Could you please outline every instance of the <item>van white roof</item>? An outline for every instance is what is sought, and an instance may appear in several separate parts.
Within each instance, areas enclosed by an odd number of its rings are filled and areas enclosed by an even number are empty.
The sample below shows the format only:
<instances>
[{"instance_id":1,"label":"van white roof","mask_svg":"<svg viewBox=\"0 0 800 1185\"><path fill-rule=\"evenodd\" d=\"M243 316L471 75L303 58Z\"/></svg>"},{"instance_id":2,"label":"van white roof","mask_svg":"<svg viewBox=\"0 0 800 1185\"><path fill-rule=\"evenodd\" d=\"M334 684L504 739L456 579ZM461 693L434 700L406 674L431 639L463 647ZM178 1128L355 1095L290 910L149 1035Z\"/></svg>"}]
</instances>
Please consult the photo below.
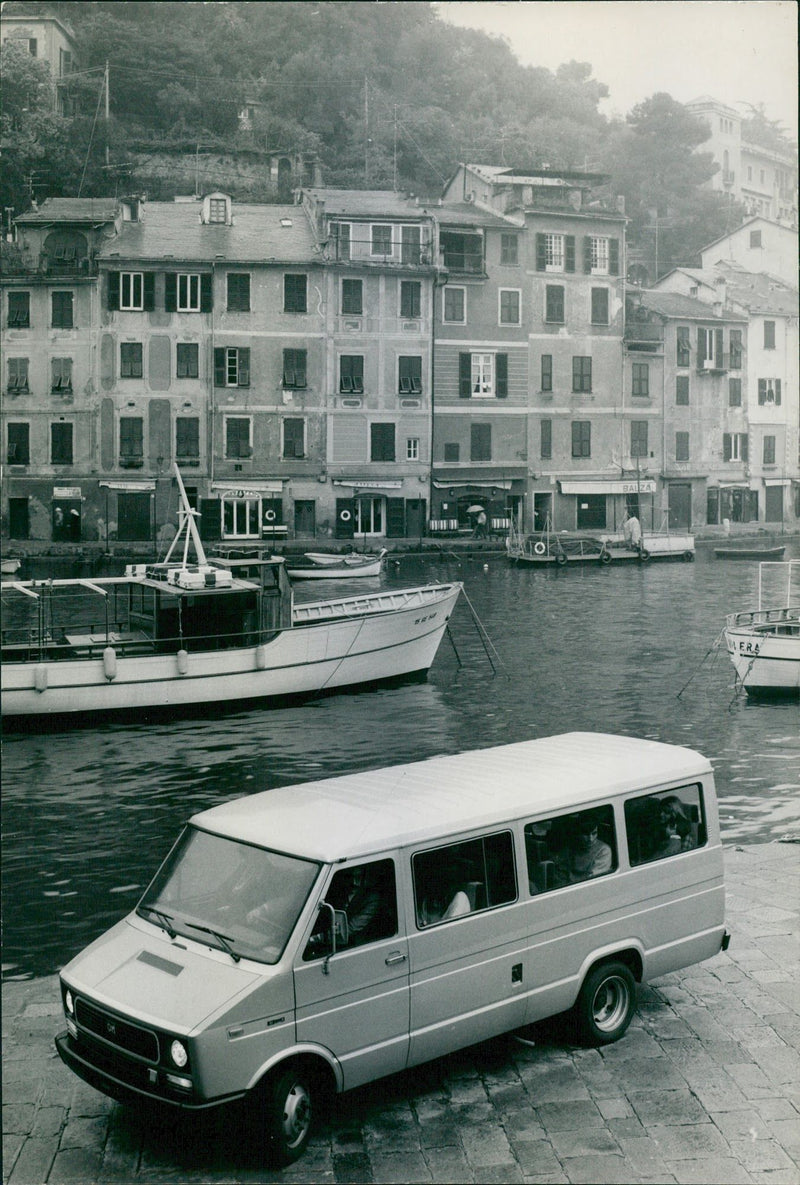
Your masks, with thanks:
<instances>
[{"instance_id":1,"label":"van white roof","mask_svg":"<svg viewBox=\"0 0 800 1185\"><path fill-rule=\"evenodd\" d=\"M438 840L447 835L531 815L564 812L618 793L697 779L711 772L709 760L692 750L655 741L597 733L576 732L283 787L224 803L194 816L190 822L204 829L254 844L325 862L363 856L408 844Z\"/></svg>"}]
</instances>

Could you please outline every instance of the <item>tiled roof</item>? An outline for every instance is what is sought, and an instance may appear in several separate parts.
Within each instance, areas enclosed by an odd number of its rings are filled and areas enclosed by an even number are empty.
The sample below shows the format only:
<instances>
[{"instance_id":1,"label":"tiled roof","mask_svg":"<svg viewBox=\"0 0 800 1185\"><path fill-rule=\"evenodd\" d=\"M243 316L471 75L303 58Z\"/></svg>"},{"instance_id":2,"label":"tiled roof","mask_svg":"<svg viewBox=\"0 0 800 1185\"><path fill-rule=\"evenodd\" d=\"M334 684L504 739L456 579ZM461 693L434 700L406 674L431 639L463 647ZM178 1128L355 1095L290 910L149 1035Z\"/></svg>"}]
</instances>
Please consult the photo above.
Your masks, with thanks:
<instances>
[{"instance_id":1,"label":"tiled roof","mask_svg":"<svg viewBox=\"0 0 800 1185\"><path fill-rule=\"evenodd\" d=\"M325 214L330 215L360 217L393 217L411 219L425 218L430 216L430 210L423 201L419 201L402 193L389 190L363 190L324 188L311 188L306 190L314 199L324 202Z\"/></svg>"},{"instance_id":2,"label":"tiled roof","mask_svg":"<svg viewBox=\"0 0 800 1185\"><path fill-rule=\"evenodd\" d=\"M110 222L115 219L119 206L118 200L111 198L48 198L37 209L33 209L19 216L15 221L20 224L48 224L54 222L90 222L95 223Z\"/></svg>"},{"instance_id":3,"label":"tiled roof","mask_svg":"<svg viewBox=\"0 0 800 1185\"><path fill-rule=\"evenodd\" d=\"M498 213L488 211L484 207L466 203L448 203L436 209L436 217L442 227L457 225L471 226L500 227L506 229L522 226L521 219L509 216L505 217Z\"/></svg>"},{"instance_id":4,"label":"tiled roof","mask_svg":"<svg viewBox=\"0 0 800 1185\"><path fill-rule=\"evenodd\" d=\"M642 289L639 293L643 307L664 317L709 321L710 320L739 321L745 319L732 313L726 313L720 318L715 317L710 304L682 294Z\"/></svg>"},{"instance_id":5,"label":"tiled roof","mask_svg":"<svg viewBox=\"0 0 800 1185\"><path fill-rule=\"evenodd\" d=\"M308 263L314 261L317 242L305 210L300 205L249 205L232 203L232 226L200 223L202 204L198 202L154 202L145 204L141 222L124 222L119 235L107 243L99 254L104 260L112 257L161 260L172 257L177 261L184 260L211 262L218 258L228 262L260 261L282 263Z\"/></svg>"},{"instance_id":6,"label":"tiled roof","mask_svg":"<svg viewBox=\"0 0 800 1185\"><path fill-rule=\"evenodd\" d=\"M798 315L798 289L767 273L754 273L728 264L720 263L717 267L718 272L725 280L727 299L743 306L753 313L771 312L777 314Z\"/></svg>"}]
</instances>

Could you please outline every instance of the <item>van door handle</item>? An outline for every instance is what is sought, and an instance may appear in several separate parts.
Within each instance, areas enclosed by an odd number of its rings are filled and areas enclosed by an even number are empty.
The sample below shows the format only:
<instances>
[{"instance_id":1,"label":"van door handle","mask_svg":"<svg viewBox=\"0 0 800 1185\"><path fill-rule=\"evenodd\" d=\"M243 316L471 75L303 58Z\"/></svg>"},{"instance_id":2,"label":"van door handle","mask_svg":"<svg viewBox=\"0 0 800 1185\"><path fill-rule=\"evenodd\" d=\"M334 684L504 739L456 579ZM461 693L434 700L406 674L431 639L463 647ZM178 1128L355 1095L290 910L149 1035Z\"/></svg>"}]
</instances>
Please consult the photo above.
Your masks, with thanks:
<instances>
[{"instance_id":1,"label":"van door handle","mask_svg":"<svg viewBox=\"0 0 800 1185\"><path fill-rule=\"evenodd\" d=\"M388 966L395 965L404 962L407 956L402 952L398 951L390 953L386 958L384 963Z\"/></svg>"}]
</instances>

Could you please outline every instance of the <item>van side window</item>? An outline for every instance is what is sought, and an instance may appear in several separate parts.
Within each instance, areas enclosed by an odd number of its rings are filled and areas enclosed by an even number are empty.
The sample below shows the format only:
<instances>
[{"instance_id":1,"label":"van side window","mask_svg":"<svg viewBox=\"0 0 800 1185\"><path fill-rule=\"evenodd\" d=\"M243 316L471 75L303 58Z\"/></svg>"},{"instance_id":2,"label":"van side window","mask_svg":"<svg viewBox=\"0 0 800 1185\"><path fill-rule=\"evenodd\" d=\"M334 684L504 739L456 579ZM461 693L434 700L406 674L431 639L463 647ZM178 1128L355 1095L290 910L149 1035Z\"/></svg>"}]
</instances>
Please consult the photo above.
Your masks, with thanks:
<instances>
[{"instance_id":1,"label":"van side window","mask_svg":"<svg viewBox=\"0 0 800 1185\"><path fill-rule=\"evenodd\" d=\"M612 872L617 868L617 848L612 807L609 805L529 823L524 828L530 892L539 893L563 887Z\"/></svg>"},{"instance_id":2,"label":"van side window","mask_svg":"<svg viewBox=\"0 0 800 1185\"><path fill-rule=\"evenodd\" d=\"M702 791L698 783L669 791L630 799L625 802L624 808L629 858L631 866L679 854L705 844L707 840Z\"/></svg>"},{"instance_id":3,"label":"van side window","mask_svg":"<svg viewBox=\"0 0 800 1185\"><path fill-rule=\"evenodd\" d=\"M346 924L337 927L337 950L348 949L393 936L397 933L398 923L395 868L392 860L387 859L341 869L335 873L325 897L325 902L346 916ZM305 961L329 954L330 912L322 909L303 955Z\"/></svg>"},{"instance_id":4,"label":"van side window","mask_svg":"<svg viewBox=\"0 0 800 1185\"><path fill-rule=\"evenodd\" d=\"M422 928L474 912L483 911L515 900L517 896L512 834L503 832L413 855L412 864L417 924Z\"/></svg>"}]
</instances>

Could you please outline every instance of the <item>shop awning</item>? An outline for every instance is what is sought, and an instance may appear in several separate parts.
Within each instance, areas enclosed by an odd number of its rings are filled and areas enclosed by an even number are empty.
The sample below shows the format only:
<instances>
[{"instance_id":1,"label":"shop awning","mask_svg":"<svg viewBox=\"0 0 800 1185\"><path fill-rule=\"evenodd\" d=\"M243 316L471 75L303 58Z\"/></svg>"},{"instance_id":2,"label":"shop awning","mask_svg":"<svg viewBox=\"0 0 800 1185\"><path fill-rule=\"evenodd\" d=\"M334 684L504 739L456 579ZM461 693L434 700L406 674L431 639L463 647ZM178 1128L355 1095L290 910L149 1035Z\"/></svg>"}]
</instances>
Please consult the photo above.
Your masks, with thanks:
<instances>
[{"instance_id":1,"label":"shop awning","mask_svg":"<svg viewBox=\"0 0 800 1185\"><path fill-rule=\"evenodd\" d=\"M154 491L156 487L155 480L144 480L140 481L99 481L99 487L122 492L141 492Z\"/></svg>"},{"instance_id":2,"label":"shop awning","mask_svg":"<svg viewBox=\"0 0 800 1185\"><path fill-rule=\"evenodd\" d=\"M360 490L374 490L401 489L403 484L401 480L375 480L338 478L333 480L333 486L345 486Z\"/></svg>"},{"instance_id":3,"label":"shop awning","mask_svg":"<svg viewBox=\"0 0 800 1185\"><path fill-rule=\"evenodd\" d=\"M225 481L213 482L210 488L214 491L239 498L258 497L267 494L281 494L283 490L283 481L279 480L269 481L261 481L237 482L233 481L229 482Z\"/></svg>"},{"instance_id":4,"label":"shop awning","mask_svg":"<svg viewBox=\"0 0 800 1185\"><path fill-rule=\"evenodd\" d=\"M438 489L497 489L510 490L512 485L511 480L459 481L433 480L433 486Z\"/></svg>"},{"instance_id":5,"label":"shop awning","mask_svg":"<svg viewBox=\"0 0 800 1185\"><path fill-rule=\"evenodd\" d=\"M656 481L652 479L626 480L592 481L580 481L558 480L561 493L567 495L590 495L637 494L641 493L654 494L656 490Z\"/></svg>"},{"instance_id":6,"label":"shop awning","mask_svg":"<svg viewBox=\"0 0 800 1185\"><path fill-rule=\"evenodd\" d=\"M776 487L787 486L791 484L791 479L787 478L788 479L764 479L764 483L765 487Z\"/></svg>"}]
</instances>

